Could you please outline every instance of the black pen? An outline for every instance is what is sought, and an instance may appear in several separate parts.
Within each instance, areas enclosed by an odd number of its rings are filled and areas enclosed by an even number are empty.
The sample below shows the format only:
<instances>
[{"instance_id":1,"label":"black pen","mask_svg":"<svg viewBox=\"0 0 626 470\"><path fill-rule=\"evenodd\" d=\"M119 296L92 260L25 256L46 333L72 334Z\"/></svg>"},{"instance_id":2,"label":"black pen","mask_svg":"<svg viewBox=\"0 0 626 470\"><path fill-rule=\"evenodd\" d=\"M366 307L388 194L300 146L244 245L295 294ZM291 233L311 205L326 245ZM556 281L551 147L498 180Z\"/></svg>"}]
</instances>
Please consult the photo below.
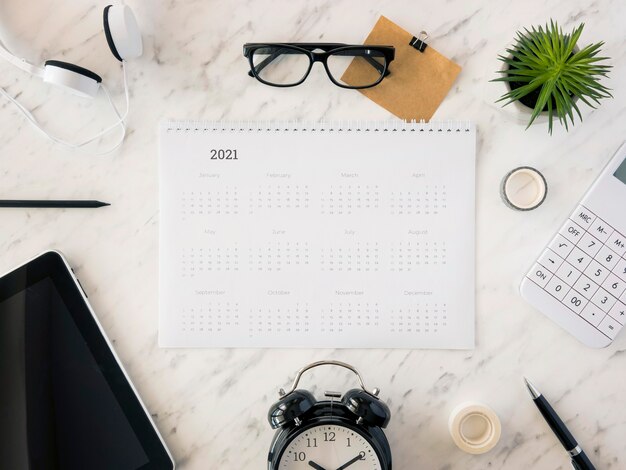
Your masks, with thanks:
<instances>
[{"instance_id":1,"label":"black pen","mask_svg":"<svg viewBox=\"0 0 626 470\"><path fill-rule=\"evenodd\" d=\"M0 208L98 208L111 205L109 203L93 200L0 200Z\"/></svg>"},{"instance_id":2,"label":"black pen","mask_svg":"<svg viewBox=\"0 0 626 470\"><path fill-rule=\"evenodd\" d=\"M563 422L548 402L543 396L532 384L528 379L524 378L527 387L536 405L544 418L571 458L572 465L575 469L582 470L596 470L591 462Z\"/></svg>"}]
</instances>

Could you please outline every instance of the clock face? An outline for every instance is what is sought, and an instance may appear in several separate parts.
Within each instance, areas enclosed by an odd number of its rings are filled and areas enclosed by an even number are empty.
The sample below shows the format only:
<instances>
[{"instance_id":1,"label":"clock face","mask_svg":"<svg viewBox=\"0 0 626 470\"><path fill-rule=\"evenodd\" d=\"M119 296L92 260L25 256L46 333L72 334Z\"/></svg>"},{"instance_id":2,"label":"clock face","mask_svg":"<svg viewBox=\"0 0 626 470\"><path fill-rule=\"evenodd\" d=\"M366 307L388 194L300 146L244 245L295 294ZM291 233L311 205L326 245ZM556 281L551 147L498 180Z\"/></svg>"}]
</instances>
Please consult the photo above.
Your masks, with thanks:
<instances>
[{"instance_id":1,"label":"clock face","mask_svg":"<svg viewBox=\"0 0 626 470\"><path fill-rule=\"evenodd\" d=\"M296 436L286 447L278 464L277 470L382 470L380 462L372 445L359 433L349 428L339 425L333 424L331 425L321 425L306 429Z\"/></svg>"}]
</instances>

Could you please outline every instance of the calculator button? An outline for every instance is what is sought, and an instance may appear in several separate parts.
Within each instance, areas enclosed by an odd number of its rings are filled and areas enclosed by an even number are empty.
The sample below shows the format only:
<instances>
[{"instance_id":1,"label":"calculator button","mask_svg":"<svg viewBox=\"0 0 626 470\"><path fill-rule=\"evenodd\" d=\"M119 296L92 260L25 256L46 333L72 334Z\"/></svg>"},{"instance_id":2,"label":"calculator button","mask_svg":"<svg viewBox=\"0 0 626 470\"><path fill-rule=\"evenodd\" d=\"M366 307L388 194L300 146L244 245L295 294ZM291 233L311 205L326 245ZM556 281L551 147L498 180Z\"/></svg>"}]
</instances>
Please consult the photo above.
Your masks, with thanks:
<instances>
[{"instance_id":1,"label":"calculator button","mask_svg":"<svg viewBox=\"0 0 626 470\"><path fill-rule=\"evenodd\" d=\"M597 328L613 340L622 327L618 322L611 317L612 316L606 315Z\"/></svg>"},{"instance_id":2,"label":"calculator button","mask_svg":"<svg viewBox=\"0 0 626 470\"><path fill-rule=\"evenodd\" d=\"M592 257L594 257L600 249L602 247L602 243L590 234L587 231L580 239L576 245L584 252Z\"/></svg>"},{"instance_id":3,"label":"calculator button","mask_svg":"<svg viewBox=\"0 0 626 470\"><path fill-rule=\"evenodd\" d=\"M610 272L615 266L620 258L617 254L606 245L604 245L597 254L594 258L596 260L602 265L606 267Z\"/></svg>"},{"instance_id":4,"label":"calculator button","mask_svg":"<svg viewBox=\"0 0 626 470\"><path fill-rule=\"evenodd\" d=\"M571 286L577 281L581 274L581 272L576 269L566 262L563 262L557 271L556 276L560 278L564 282L568 285Z\"/></svg>"},{"instance_id":5,"label":"calculator button","mask_svg":"<svg viewBox=\"0 0 626 470\"><path fill-rule=\"evenodd\" d=\"M613 268L613 273L617 275L618 277L624 281L626 281L626 259L622 258L621 258L617 263L614 269Z\"/></svg>"},{"instance_id":6,"label":"calculator button","mask_svg":"<svg viewBox=\"0 0 626 470\"><path fill-rule=\"evenodd\" d=\"M584 275L582 275L576 282L573 287L576 291L583 295L585 298L590 299L595 294L599 287L599 285L594 282Z\"/></svg>"},{"instance_id":7,"label":"calculator button","mask_svg":"<svg viewBox=\"0 0 626 470\"><path fill-rule=\"evenodd\" d=\"M588 229L596 219L595 215L588 210L584 206L579 206L574 212L570 218L586 229Z\"/></svg>"},{"instance_id":8,"label":"calculator button","mask_svg":"<svg viewBox=\"0 0 626 470\"><path fill-rule=\"evenodd\" d=\"M611 236L614 230L607 224L599 218L596 218L592 224L589 232L599 240L604 243L608 240L609 236Z\"/></svg>"},{"instance_id":9,"label":"calculator button","mask_svg":"<svg viewBox=\"0 0 626 470\"><path fill-rule=\"evenodd\" d=\"M575 247L566 259L571 264L578 269L582 271L587 267L592 260L592 258L577 247Z\"/></svg>"},{"instance_id":10,"label":"calculator button","mask_svg":"<svg viewBox=\"0 0 626 470\"><path fill-rule=\"evenodd\" d=\"M626 305L621 302L617 302L609 312L609 315L623 325L626 323Z\"/></svg>"},{"instance_id":11,"label":"calculator button","mask_svg":"<svg viewBox=\"0 0 626 470\"><path fill-rule=\"evenodd\" d=\"M608 313L617 301L614 297L605 290L601 288L592 296L591 301L597 306L602 309L606 313Z\"/></svg>"},{"instance_id":12,"label":"calculator button","mask_svg":"<svg viewBox=\"0 0 626 470\"><path fill-rule=\"evenodd\" d=\"M544 289L560 301L562 301L566 293L571 289L568 285L559 279L555 276L549 281Z\"/></svg>"},{"instance_id":13,"label":"calculator button","mask_svg":"<svg viewBox=\"0 0 626 470\"><path fill-rule=\"evenodd\" d=\"M570 241L576 244L584 232L582 228L572 221L568 220L561 229L558 233Z\"/></svg>"},{"instance_id":14,"label":"calculator button","mask_svg":"<svg viewBox=\"0 0 626 470\"><path fill-rule=\"evenodd\" d=\"M625 303L626 303L626 292L625 292L621 295L620 300Z\"/></svg>"},{"instance_id":15,"label":"calculator button","mask_svg":"<svg viewBox=\"0 0 626 470\"><path fill-rule=\"evenodd\" d=\"M602 287L607 291L617 298L619 298L626 288L626 282L623 281L614 274L609 274L606 280L602 283Z\"/></svg>"},{"instance_id":16,"label":"calculator button","mask_svg":"<svg viewBox=\"0 0 626 470\"><path fill-rule=\"evenodd\" d=\"M526 276L533 281L541 287L545 287L548 281L552 278L552 274L542 266L536 263Z\"/></svg>"},{"instance_id":17,"label":"calculator button","mask_svg":"<svg viewBox=\"0 0 626 470\"><path fill-rule=\"evenodd\" d=\"M606 243L612 250L619 254L619 256L624 256L626 253L626 238L622 236L619 232L615 231L614 230L613 234Z\"/></svg>"},{"instance_id":18,"label":"calculator button","mask_svg":"<svg viewBox=\"0 0 626 470\"><path fill-rule=\"evenodd\" d=\"M582 296L573 289L571 289L566 295L562 302L569 308L575 312L579 314L587 304L589 302Z\"/></svg>"},{"instance_id":19,"label":"calculator button","mask_svg":"<svg viewBox=\"0 0 626 470\"><path fill-rule=\"evenodd\" d=\"M585 274L596 283L601 284L605 280L608 275L610 271L606 268L601 265L596 261L592 260L588 267L584 270L584 274Z\"/></svg>"},{"instance_id":20,"label":"calculator button","mask_svg":"<svg viewBox=\"0 0 626 470\"><path fill-rule=\"evenodd\" d=\"M582 311L579 315L594 326L597 327L602 320L606 315L603 311L591 303L589 303Z\"/></svg>"},{"instance_id":21,"label":"calculator button","mask_svg":"<svg viewBox=\"0 0 626 470\"><path fill-rule=\"evenodd\" d=\"M563 260L560 256L557 255L549 249L546 249L541 255L537 261L540 264L550 271L550 272L555 273L558 268L562 264Z\"/></svg>"},{"instance_id":22,"label":"calculator button","mask_svg":"<svg viewBox=\"0 0 626 470\"><path fill-rule=\"evenodd\" d=\"M574 246L574 244L562 236L557 234L556 236L549 246L550 249L558 255L564 258L569 254Z\"/></svg>"}]
</instances>

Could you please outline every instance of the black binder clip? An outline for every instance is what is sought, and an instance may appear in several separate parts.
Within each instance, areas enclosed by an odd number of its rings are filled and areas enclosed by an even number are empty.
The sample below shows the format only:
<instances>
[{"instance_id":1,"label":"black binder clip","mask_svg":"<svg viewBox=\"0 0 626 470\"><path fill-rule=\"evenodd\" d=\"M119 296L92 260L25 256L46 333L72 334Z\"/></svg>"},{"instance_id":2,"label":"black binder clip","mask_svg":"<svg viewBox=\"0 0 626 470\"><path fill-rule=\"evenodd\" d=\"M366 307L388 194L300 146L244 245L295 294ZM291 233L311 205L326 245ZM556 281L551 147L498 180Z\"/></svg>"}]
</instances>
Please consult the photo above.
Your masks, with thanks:
<instances>
[{"instance_id":1,"label":"black binder clip","mask_svg":"<svg viewBox=\"0 0 626 470\"><path fill-rule=\"evenodd\" d=\"M428 45L425 41L429 37L426 31L421 31L418 37L413 36L409 44L411 46L418 50L420 52L424 52Z\"/></svg>"}]
</instances>

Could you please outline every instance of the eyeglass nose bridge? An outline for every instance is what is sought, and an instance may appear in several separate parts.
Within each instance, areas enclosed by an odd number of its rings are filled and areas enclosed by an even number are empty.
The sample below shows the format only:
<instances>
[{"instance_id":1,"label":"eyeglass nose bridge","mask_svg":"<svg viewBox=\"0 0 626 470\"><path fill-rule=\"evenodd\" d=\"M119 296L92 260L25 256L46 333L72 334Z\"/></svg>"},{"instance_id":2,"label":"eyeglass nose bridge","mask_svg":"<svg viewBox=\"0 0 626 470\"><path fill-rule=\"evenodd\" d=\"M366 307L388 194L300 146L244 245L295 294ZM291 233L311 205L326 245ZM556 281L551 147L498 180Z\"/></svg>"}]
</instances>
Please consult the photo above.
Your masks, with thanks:
<instances>
[{"instance_id":1,"label":"eyeglass nose bridge","mask_svg":"<svg viewBox=\"0 0 626 470\"><path fill-rule=\"evenodd\" d=\"M322 51L320 52L316 51L312 51L310 53L311 55L311 59L312 63L318 62L322 62L325 66L328 58L331 54L330 52Z\"/></svg>"},{"instance_id":2,"label":"eyeglass nose bridge","mask_svg":"<svg viewBox=\"0 0 626 470\"><path fill-rule=\"evenodd\" d=\"M328 77L333 83L338 84L337 80L334 78L328 65L328 61L327 60L330 55L332 55L332 52L323 51L319 52L315 51L311 51L310 54L311 59L311 63L309 67L309 74L312 69L314 64L318 62L322 63L324 69Z\"/></svg>"}]
</instances>

